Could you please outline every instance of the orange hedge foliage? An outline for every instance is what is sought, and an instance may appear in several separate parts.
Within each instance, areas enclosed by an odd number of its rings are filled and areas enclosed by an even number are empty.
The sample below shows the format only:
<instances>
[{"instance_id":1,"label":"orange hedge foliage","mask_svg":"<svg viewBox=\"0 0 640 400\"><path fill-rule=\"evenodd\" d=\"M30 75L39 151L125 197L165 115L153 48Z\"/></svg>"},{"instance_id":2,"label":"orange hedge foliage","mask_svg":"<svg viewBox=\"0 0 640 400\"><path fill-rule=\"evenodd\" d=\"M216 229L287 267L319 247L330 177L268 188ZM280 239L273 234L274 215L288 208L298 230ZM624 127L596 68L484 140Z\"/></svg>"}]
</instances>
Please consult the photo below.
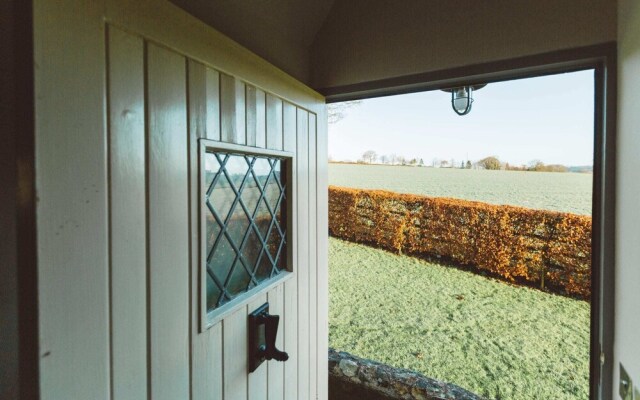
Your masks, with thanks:
<instances>
[{"instance_id":1,"label":"orange hedge foliage","mask_svg":"<svg viewBox=\"0 0 640 400\"><path fill-rule=\"evenodd\" d=\"M421 256L435 257L461 265L490 272L510 281L524 280L563 294L586 298L590 295L591 253L591 218L587 216L510 206L494 205L478 202L444 198L436 198L374 190L359 190L332 186L329 190L329 231L331 235L346 240L368 244L395 252Z\"/></svg>"}]
</instances>

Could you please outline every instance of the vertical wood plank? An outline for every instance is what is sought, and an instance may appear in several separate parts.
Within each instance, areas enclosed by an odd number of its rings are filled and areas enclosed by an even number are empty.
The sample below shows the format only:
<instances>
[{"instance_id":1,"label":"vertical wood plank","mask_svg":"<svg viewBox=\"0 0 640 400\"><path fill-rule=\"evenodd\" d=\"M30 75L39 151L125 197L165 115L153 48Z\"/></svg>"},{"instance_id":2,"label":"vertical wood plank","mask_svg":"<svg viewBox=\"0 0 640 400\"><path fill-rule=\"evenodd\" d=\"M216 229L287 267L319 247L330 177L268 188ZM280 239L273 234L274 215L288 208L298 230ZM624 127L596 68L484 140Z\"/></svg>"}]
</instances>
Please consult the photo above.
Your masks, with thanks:
<instances>
[{"instance_id":1,"label":"vertical wood plank","mask_svg":"<svg viewBox=\"0 0 640 400\"><path fill-rule=\"evenodd\" d=\"M291 279L284 283L284 314L285 318L284 331L284 350L289 354L289 360L284 363L284 400L298 400L298 375L299 371L298 356L298 301L297 280Z\"/></svg>"},{"instance_id":2,"label":"vertical wood plank","mask_svg":"<svg viewBox=\"0 0 640 400\"><path fill-rule=\"evenodd\" d=\"M282 138L283 134L282 125L282 100L279 98L270 94L267 94L266 99L267 116L266 117L267 131L266 144L267 148L271 149L282 150Z\"/></svg>"},{"instance_id":3,"label":"vertical wood plank","mask_svg":"<svg viewBox=\"0 0 640 400\"><path fill-rule=\"evenodd\" d=\"M187 148L186 82L185 59L177 54L149 43L147 47L148 143L148 173L149 297L150 305L149 337L150 363L150 395L154 400L188 398L190 394L189 387L189 283L188 279L189 253L188 245Z\"/></svg>"},{"instance_id":4,"label":"vertical wood plank","mask_svg":"<svg viewBox=\"0 0 640 400\"><path fill-rule=\"evenodd\" d=\"M297 280L291 279L284 283L284 349L289 355L289 359L284 366L284 400L298 400L298 389L297 385L298 369L298 326L297 322L298 312L298 301ZM288 259L288 266L298 273L298 225L297 200L298 196L297 181L297 155L291 168L288 183L291 188L291 193L289 219L287 226L289 237L290 255ZM293 105L287 103L292 118L287 118L283 127L284 141L288 146L285 150L295 152L297 140L296 109Z\"/></svg>"},{"instance_id":5,"label":"vertical wood plank","mask_svg":"<svg viewBox=\"0 0 640 400\"><path fill-rule=\"evenodd\" d=\"M248 370L247 357L248 359L247 346L247 306L240 308L240 309L223 320L223 336L224 350L223 354L224 372L224 400L247 400Z\"/></svg>"},{"instance_id":6,"label":"vertical wood plank","mask_svg":"<svg viewBox=\"0 0 640 400\"><path fill-rule=\"evenodd\" d=\"M220 140L220 76L219 72L210 68L206 68L205 77L206 81L205 85L206 95L206 137L207 139L216 140Z\"/></svg>"},{"instance_id":7,"label":"vertical wood plank","mask_svg":"<svg viewBox=\"0 0 640 400\"><path fill-rule=\"evenodd\" d=\"M254 372L248 375L248 400L267 400L267 376L268 362L265 362L257 368ZM267 301L267 294L261 294L263 295L254 296L249 304L248 302L247 315L262 305ZM270 314L274 313L270 305Z\"/></svg>"},{"instance_id":8,"label":"vertical wood plank","mask_svg":"<svg viewBox=\"0 0 640 400\"><path fill-rule=\"evenodd\" d=\"M262 148L266 148L266 96L265 92L259 89L256 89L256 146Z\"/></svg>"},{"instance_id":9,"label":"vertical wood plank","mask_svg":"<svg viewBox=\"0 0 640 400\"><path fill-rule=\"evenodd\" d=\"M220 107L221 113L220 117L221 121L221 141L229 143L236 143L237 132L236 121L236 99L235 101L236 94L235 79L231 76L226 74L220 73Z\"/></svg>"},{"instance_id":10,"label":"vertical wood plank","mask_svg":"<svg viewBox=\"0 0 640 400\"><path fill-rule=\"evenodd\" d=\"M296 112L297 114L296 108L294 105L288 102L283 102L283 149L287 151L295 152L296 148Z\"/></svg>"},{"instance_id":11,"label":"vertical wood plank","mask_svg":"<svg viewBox=\"0 0 640 400\"><path fill-rule=\"evenodd\" d=\"M106 125L105 38L103 6L100 2L60 0L33 2L34 50L34 64L22 67L35 69L35 130L37 207L38 315L25 317L38 318L39 328L40 399L108 399L110 390L109 339L108 245L107 146Z\"/></svg>"},{"instance_id":12,"label":"vertical wood plank","mask_svg":"<svg viewBox=\"0 0 640 400\"><path fill-rule=\"evenodd\" d=\"M222 321L201 333L194 332L192 383L193 400L219 400L223 398L223 386L222 382L223 372L223 350Z\"/></svg>"},{"instance_id":13,"label":"vertical wood plank","mask_svg":"<svg viewBox=\"0 0 640 400\"><path fill-rule=\"evenodd\" d=\"M191 271L190 276L190 316L191 320L190 327L191 349L191 390L193 399L206 399L205 392L212 389L208 386L206 369L207 363L202 362L202 353L207 350L206 342L202 336L198 335L200 327L198 316L200 312L198 290L199 286L198 261L199 238L198 231L198 204L199 200L198 181L198 166L199 162L198 139L206 136L207 125L206 120L207 113L206 100L206 67L202 64L193 60L189 59L187 63L188 99L188 109L189 123L188 127L189 201L189 239Z\"/></svg>"},{"instance_id":14,"label":"vertical wood plank","mask_svg":"<svg viewBox=\"0 0 640 400\"><path fill-rule=\"evenodd\" d=\"M270 314L276 315L280 315L280 324L276 341L276 347L279 349L284 349L284 339L286 318L284 312L284 285L279 285L268 293L268 300L270 308ZM284 400L284 363L273 360L267 362L268 375L268 400Z\"/></svg>"},{"instance_id":15,"label":"vertical wood plank","mask_svg":"<svg viewBox=\"0 0 640 400\"><path fill-rule=\"evenodd\" d=\"M222 398L222 375L223 371L222 356L223 347L222 338L222 322L201 333L200 320L201 310L199 306L201 293L199 280L201 268L199 248L200 238L198 226L199 216L199 156L198 139L213 132L219 136L219 106L217 88L217 84L211 85L212 81L218 82L218 73L193 60L189 60L189 129L189 159L190 171L189 175L190 189L189 195L190 209L191 285L191 306L192 370L191 386L193 400L218 400ZM206 129L202 129L202 120L206 120ZM217 115L212 121L211 117L212 113Z\"/></svg>"},{"instance_id":16,"label":"vertical wood plank","mask_svg":"<svg viewBox=\"0 0 640 400\"><path fill-rule=\"evenodd\" d=\"M207 119L208 114L207 105L207 86L206 68L203 64L189 59L188 64L188 85L189 111L189 135L195 138L206 138L208 128ZM191 157L191 138L190 140L190 159Z\"/></svg>"},{"instance_id":17,"label":"vertical wood plank","mask_svg":"<svg viewBox=\"0 0 640 400\"><path fill-rule=\"evenodd\" d=\"M257 142L257 119L256 88L250 85L246 85L246 145L255 147Z\"/></svg>"},{"instance_id":18,"label":"vertical wood plank","mask_svg":"<svg viewBox=\"0 0 640 400\"><path fill-rule=\"evenodd\" d=\"M308 176L309 188L309 204L308 208L309 216L309 285L308 291L309 303L309 335L310 343L309 347L310 383L310 398L316 399L317 393L317 380L318 376L317 365L317 261L317 233L316 196L317 192L316 147L316 116L312 113L308 113L308 136L309 172Z\"/></svg>"},{"instance_id":19,"label":"vertical wood plank","mask_svg":"<svg viewBox=\"0 0 640 400\"><path fill-rule=\"evenodd\" d=\"M317 151L316 167L317 179L317 230L317 274L316 278L317 294L317 354L318 400L328 400L328 340L329 336L328 315L329 298L328 293L328 164L328 147L327 118L326 113L321 113L317 115L317 130L316 135Z\"/></svg>"},{"instance_id":20,"label":"vertical wood plank","mask_svg":"<svg viewBox=\"0 0 640 400\"><path fill-rule=\"evenodd\" d=\"M111 346L112 394L114 399L143 399L147 397L147 324L146 217L144 89L144 44L142 39L125 33L113 27L108 28L108 77L110 172L110 182L111 294Z\"/></svg>"},{"instance_id":21,"label":"vertical wood plank","mask_svg":"<svg viewBox=\"0 0 640 400\"><path fill-rule=\"evenodd\" d=\"M240 80L236 78L235 81L235 98L236 104L235 108L236 128L236 135L235 139L233 143L242 144L247 144L246 129L246 102L245 83Z\"/></svg>"},{"instance_id":22,"label":"vertical wood plank","mask_svg":"<svg viewBox=\"0 0 640 400\"><path fill-rule=\"evenodd\" d=\"M309 154L308 111L297 109L297 171L298 177L297 186L298 250L297 276L298 284L298 394L300 400L310 398L310 381L311 367L310 363L309 298L308 290L309 286L309 206Z\"/></svg>"}]
</instances>

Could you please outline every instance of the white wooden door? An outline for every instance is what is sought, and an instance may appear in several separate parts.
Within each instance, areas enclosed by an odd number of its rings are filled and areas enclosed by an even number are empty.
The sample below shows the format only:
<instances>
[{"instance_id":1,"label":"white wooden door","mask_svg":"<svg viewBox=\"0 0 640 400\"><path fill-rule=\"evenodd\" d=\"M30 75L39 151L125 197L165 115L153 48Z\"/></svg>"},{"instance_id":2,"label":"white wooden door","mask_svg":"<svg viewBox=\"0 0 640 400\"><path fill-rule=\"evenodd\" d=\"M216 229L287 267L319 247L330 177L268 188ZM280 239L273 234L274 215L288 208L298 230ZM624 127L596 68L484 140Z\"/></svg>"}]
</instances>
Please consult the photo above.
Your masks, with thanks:
<instances>
[{"instance_id":1,"label":"white wooden door","mask_svg":"<svg viewBox=\"0 0 640 400\"><path fill-rule=\"evenodd\" d=\"M49 352L41 364L41 398L184 399L327 399L326 196L326 117L322 98L164 0L84 2L71 0L39 0L36 5L36 57L43 67L37 73L39 125L36 139L52 148L40 156L39 193L48 209L71 215L84 232L72 232L61 238L53 234L39 244L40 282L66 282L60 285L41 285L41 346ZM272 279L229 304L222 312L207 320L202 257L200 159L203 144L250 153L274 152L287 155L291 173L287 181L292 195L287 199L287 271L283 279ZM287 362L266 361L253 374L248 372L247 315L267 301L271 312L281 317L276 346L290 354ZM81 177L95 177L92 187L99 201L82 203L82 214L74 214L72 203L87 196L87 185L74 185L73 180L56 187L60 165L72 165ZM89 69L81 64L73 71L68 56L81 50L78 60L93 59ZM93 237L91 255L76 247L96 231L106 234ZM78 132L77 117L92 119L93 130ZM80 143L56 148L51 137L71 143L86 134ZM56 228L41 214L38 225L44 230ZM60 306L70 306L75 310L60 321ZM65 52L50 52L65 38ZM94 103L80 100L86 88ZM96 156L80 155L83 145ZM93 226L82 225L86 216ZM65 254L53 259L49 254ZM56 124L46 123L51 116Z\"/></svg>"}]
</instances>

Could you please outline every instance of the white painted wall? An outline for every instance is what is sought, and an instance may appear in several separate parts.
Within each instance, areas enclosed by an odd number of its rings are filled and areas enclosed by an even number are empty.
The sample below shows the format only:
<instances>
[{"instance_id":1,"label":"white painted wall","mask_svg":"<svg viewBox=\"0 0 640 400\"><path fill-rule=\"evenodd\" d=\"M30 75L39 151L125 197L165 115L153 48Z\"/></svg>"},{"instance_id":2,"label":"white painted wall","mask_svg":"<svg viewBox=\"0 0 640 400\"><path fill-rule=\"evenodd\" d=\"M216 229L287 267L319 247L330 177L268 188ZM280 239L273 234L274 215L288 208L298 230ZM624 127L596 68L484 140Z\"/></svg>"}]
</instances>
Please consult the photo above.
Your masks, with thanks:
<instances>
[{"instance_id":1,"label":"white painted wall","mask_svg":"<svg viewBox=\"0 0 640 400\"><path fill-rule=\"evenodd\" d=\"M619 0L618 9L618 71L619 75L618 90L617 200L616 255L616 312L614 358L615 374L613 399L618 399L618 382L619 372L618 363L622 363L636 385L640 385L640 178L640 99L640 2L636 0Z\"/></svg>"}]
</instances>

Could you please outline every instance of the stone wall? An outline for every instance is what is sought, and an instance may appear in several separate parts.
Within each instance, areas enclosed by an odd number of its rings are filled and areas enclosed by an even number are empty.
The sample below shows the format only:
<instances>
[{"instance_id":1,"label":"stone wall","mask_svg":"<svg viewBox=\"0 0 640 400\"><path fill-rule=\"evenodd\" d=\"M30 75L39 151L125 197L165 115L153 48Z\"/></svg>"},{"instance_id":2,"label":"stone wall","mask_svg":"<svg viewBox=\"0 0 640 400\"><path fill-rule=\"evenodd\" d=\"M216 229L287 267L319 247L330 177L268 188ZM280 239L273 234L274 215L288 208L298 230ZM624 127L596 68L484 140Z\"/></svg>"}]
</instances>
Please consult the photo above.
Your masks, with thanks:
<instances>
[{"instance_id":1,"label":"stone wall","mask_svg":"<svg viewBox=\"0 0 640 400\"><path fill-rule=\"evenodd\" d=\"M483 400L483 398L457 386L426 377L413 371L394 368L377 362L359 358L345 352L339 352L329 349L329 400L351 400L355 399L378 400L403 399L412 400Z\"/></svg>"}]
</instances>

